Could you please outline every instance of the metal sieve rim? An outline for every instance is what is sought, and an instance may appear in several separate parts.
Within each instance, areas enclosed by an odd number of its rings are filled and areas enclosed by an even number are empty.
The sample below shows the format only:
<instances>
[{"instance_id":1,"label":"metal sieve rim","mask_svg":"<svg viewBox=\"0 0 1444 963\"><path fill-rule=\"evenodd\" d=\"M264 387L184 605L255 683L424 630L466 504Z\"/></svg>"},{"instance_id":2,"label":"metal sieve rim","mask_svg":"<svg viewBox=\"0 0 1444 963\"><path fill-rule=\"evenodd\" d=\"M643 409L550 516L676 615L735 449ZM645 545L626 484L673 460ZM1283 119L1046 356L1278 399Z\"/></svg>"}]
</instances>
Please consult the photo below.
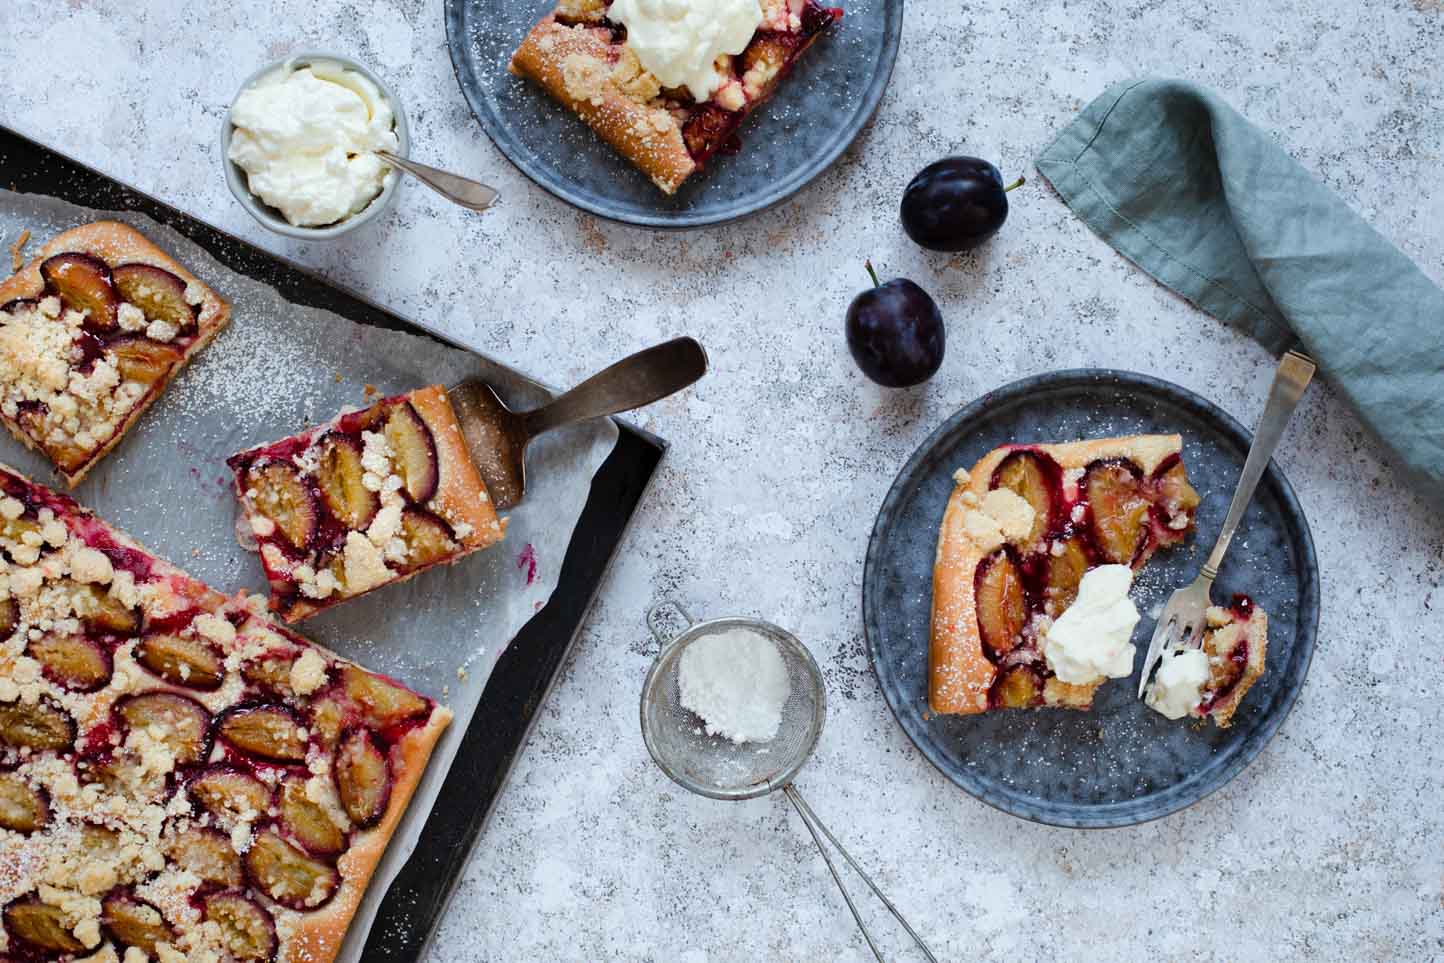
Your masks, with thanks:
<instances>
[{"instance_id":1,"label":"metal sieve rim","mask_svg":"<svg viewBox=\"0 0 1444 963\"><path fill-rule=\"evenodd\" d=\"M647 675L641 694L639 712L643 741L654 763L673 781L694 793L714 799L736 801L754 798L782 788L789 784L813 752L822 730L826 715L826 691L820 668L809 650L793 634L770 622L746 617L724 617L695 623L661 649ZM809 679L803 681L813 685L816 695L810 733L800 746L794 759L774 777L752 785L733 790L718 789L698 782L672 766L658 746L648 721L648 707L659 700L665 669L685 646L701 636L733 628L742 628L756 631L789 650L807 667Z\"/></svg>"}]
</instances>

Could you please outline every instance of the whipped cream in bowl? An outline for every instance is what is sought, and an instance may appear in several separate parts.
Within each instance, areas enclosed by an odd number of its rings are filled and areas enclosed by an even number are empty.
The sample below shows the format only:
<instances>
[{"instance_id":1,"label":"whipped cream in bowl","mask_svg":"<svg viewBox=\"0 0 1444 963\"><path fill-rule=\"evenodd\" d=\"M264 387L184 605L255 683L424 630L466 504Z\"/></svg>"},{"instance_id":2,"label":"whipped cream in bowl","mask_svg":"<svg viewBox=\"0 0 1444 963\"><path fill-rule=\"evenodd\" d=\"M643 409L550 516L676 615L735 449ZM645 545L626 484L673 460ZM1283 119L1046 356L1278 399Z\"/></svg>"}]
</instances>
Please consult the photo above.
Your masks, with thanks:
<instances>
[{"instance_id":1,"label":"whipped cream in bowl","mask_svg":"<svg viewBox=\"0 0 1444 963\"><path fill-rule=\"evenodd\" d=\"M264 226L283 235L307 239L333 238L377 217L393 201L401 175L372 152L383 149L405 158L410 144L402 106L376 75L354 60L333 54L303 53L260 69L245 80L226 117L222 140L226 178L233 195Z\"/></svg>"}]
</instances>

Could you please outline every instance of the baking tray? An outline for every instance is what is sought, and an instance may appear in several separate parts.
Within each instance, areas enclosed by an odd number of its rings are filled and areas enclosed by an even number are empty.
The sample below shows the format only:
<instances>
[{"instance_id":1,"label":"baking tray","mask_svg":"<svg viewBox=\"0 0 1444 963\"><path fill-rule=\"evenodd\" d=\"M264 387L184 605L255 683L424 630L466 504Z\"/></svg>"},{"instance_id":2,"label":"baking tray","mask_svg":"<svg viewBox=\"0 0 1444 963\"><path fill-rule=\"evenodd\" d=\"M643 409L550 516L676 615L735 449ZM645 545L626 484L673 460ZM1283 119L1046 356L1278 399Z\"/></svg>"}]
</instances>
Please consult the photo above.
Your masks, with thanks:
<instances>
[{"instance_id":1,"label":"baking tray","mask_svg":"<svg viewBox=\"0 0 1444 963\"><path fill-rule=\"evenodd\" d=\"M449 896L525 742L558 672L578 634L610 562L667 446L664 440L618 420L618 443L593 478L590 493L565 555L556 588L547 604L524 626L498 658L421 832L419 845L391 883L371 928L361 957L369 963L419 960L446 906ZM286 260L217 229L0 124L0 185L18 192L46 195L99 210L140 212L192 239L226 266L271 287L294 303L331 311L358 323L407 332L464 350L468 348L425 329Z\"/></svg>"}]
</instances>

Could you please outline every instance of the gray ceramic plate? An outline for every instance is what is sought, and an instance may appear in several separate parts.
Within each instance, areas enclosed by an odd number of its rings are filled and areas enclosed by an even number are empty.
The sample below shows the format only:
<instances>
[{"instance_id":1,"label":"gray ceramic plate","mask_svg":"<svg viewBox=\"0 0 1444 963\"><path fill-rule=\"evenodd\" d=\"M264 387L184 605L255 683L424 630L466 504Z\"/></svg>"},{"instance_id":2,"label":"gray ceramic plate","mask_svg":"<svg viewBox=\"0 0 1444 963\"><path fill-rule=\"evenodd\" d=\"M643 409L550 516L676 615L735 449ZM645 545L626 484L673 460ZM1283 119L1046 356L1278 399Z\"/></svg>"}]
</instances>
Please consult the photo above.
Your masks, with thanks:
<instances>
[{"instance_id":1,"label":"gray ceramic plate","mask_svg":"<svg viewBox=\"0 0 1444 963\"><path fill-rule=\"evenodd\" d=\"M1136 699L1137 676L1158 611L1169 593L1194 577L1221 526L1251 438L1239 423L1204 398L1161 380L1125 371L1069 370L1025 379L983 396L946 421L904 466L882 505L868 550L863 583L864 625L875 674L898 721L919 750L953 782L986 803L1028 820L1069 827L1119 827L1162 817L1194 803L1233 778L1262 750L1284 720L1304 683L1313 650L1319 611L1319 580L1310 531L1292 490L1275 464L1267 470L1220 572L1215 600L1246 592L1270 614L1267 672L1245 698L1230 730L1218 730L1210 724L1168 721ZM1135 676L1103 685L1090 713L1061 710L1009 711L969 717L932 717L925 706L932 568L938 524L953 486L951 475L1001 444L1176 431L1184 436L1184 463L1203 500L1198 512L1198 531L1184 548L1158 553L1138 576L1133 595L1143 616L1133 639L1138 646Z\"/></svg>"},{"instance_id":2,"label":"gray ceramic plate","mask_svg":"<svg viewBox=\"0 0 1444 963\"><path fill-rule=\"evenodd\" d=\"M902 26L904 0L826 0L824 5L844 7L845 16L806 52L769 103L762 106L742 127L743 150L735 156L719 155L669 199L571 114L531 84L507 73L509 56L535 22L555 6L554 0L445 0L445 18L450 51L461 89L479 121L503 154L538 185L572 205L608 219L655 228L693 228L729 222L784 201L828 168L849 146L876 109L892 71Z\"/></svg>"}]
</instances>

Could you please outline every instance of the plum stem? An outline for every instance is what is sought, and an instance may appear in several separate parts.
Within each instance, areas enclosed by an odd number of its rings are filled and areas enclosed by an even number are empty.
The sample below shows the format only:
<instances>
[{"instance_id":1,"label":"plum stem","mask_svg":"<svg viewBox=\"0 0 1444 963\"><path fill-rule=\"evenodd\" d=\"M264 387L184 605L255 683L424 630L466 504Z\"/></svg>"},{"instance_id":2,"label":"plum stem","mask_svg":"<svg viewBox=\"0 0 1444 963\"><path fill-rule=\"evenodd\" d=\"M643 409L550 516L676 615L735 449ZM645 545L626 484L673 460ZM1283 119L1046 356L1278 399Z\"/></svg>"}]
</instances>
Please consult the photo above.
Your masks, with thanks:
<instances>
[{"instance_id":1,"label":"plum stem","mask_svg":"<svg viewBox=\"0 0 1444 963\"><path fill-rule=\"evenodd\" d=\"M880 287L881 283L875 270L869 259L865 261L865 267L874 284L875 287Z\"/></svg>"},{"instance_id":2,"label":"plum stem","mask_svg":"<svg viewBox=\"0 0 1444 963\"><path fill-rule=\"evenodd\" d=\"M1026 178L1020 175L1014 182L1008 185L1003 188L1004 192L1009 192L1018 187L1026 183Z\"/></svg>"}]
</instances>

